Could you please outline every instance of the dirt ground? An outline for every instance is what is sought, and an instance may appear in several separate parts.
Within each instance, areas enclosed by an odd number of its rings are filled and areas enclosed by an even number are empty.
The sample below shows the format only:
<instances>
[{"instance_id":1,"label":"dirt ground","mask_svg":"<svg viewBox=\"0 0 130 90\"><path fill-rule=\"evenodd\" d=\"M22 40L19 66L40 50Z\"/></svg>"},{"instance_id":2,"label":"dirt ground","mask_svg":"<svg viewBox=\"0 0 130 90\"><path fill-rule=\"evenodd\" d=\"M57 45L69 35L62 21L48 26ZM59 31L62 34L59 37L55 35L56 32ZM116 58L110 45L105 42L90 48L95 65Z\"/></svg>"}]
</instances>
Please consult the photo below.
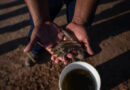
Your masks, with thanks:
<instances>
[{"instance_id":1,"label":"dirt ground","mask_svg":"<svg viewBox=\"0 0 130 90\"><path fill-rule=\"evenodd\" d=\"M58 85L59 76L61 72L64 67L64 65L60 64L58 65L50 61L49 56L49 54L45 52L42 57L44 61L38 64L37 64L31 68L28 68L24 66L24 61L25 61L27 57L23 54L22 50L21 50L17 47L22 44L25 44L27 34L30 28L29 18L27 8L23 0L0 0L0 90L59 90ZM91 37L94 50L95 50L95 55L93 56L88 56L84 61L89 63L96 67L100 74L102 82L101 90L130 90L130 1L128 0L100 0L96 11L96 15L94 21L92 25L92 29L90 32ZM63 26L67 23L66 18L65 9L66 11L65 6L64 6L59 14L55 20L55 21L58 25Z\"/></svg>"}]
</instances>

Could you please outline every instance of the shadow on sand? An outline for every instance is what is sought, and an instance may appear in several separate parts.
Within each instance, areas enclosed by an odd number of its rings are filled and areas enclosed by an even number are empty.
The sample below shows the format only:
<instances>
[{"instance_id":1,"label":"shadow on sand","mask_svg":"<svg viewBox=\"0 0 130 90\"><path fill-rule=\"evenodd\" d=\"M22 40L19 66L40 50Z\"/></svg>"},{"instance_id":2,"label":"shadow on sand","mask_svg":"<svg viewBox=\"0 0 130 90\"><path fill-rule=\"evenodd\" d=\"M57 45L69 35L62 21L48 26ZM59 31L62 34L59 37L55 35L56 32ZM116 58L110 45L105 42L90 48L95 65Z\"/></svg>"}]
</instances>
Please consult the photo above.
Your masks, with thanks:
<instances>
[{"instance_id":1,"label":"shadow on sand","mask_svg":"<svg viewBox=\"0 0 130 90\"><path fill-rule=\"evenodd\" d=\"M96 67L99 72L99 73L101 77L101 81L102 83L101 88L102 86L101 90L110 90L121 83L130 79L130 69L129 71L130 65L129 66L130 62L130 51L128 51L120 55L115 58L112 58L114 59L108 61L108 62L102 64Z\"/></svg>"},{"instance_id":2,"label":"shadow on sand","mask_svg":"<svg viewBox=\"0 0 130 90\"><path fill-rule=\"evenodd\" d=\"M101 50L99 46L99 45L101 42L101 41L106 39L111 36L115 36L119 34L127 31L130 30L130 24L129 26L130 20L127 18L130 18L130 8L128 4L129 2L128 0L123 2L122 2L114 6L114 7L103 12L98 15L95 16L95 21L93 22L97 23L92 26L92 31L91 29L90 33L92 40L93 49L94 49L96 54L100 52Z\"/></svg>"}]
</instances>

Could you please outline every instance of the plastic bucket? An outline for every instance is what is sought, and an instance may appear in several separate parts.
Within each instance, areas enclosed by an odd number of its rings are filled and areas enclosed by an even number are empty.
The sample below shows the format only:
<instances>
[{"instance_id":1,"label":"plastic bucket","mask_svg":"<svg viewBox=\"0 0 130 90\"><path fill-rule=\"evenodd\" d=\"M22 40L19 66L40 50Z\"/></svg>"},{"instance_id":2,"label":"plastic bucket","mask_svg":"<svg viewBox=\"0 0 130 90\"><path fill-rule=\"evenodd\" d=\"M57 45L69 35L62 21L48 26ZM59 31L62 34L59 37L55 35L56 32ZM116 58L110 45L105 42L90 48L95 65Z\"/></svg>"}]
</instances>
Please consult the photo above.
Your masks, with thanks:
<instances>
[{"instance_id":1,"label":"plastic bucket","mask_svg":"<svg viewBox=\"0 0 130 90\"><path fill-rule=\"evenodd\" d=\"M101 84L101 80L99 75L96 69L91 65L85 62L77 61L79 62L75 62L68 65L64 68L60 75L59 84L59 86L60 90L62 90L62 83L64 79L65 76L71 71L77 69L86 70L84 71L90 72L90 76L91 74L94 81L96 89L94 90L100 90Z\"/></svg>"}]
</instances>

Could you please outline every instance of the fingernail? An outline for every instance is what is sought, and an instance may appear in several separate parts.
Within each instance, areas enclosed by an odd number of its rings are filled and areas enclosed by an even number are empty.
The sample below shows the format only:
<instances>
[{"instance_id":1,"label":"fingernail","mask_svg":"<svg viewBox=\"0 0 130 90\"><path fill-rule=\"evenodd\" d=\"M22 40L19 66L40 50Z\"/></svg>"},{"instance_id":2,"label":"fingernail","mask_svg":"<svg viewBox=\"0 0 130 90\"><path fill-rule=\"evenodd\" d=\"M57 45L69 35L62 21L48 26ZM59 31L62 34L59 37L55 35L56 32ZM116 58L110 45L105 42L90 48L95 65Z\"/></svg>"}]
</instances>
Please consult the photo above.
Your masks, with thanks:
<instances>
[{"instance_id":1,"label":"fingernail","mask_svg":"<svg viewBox=\"0 0 130 90\"><path fill-rule=\"evenodd\" d=\"M25 47L24 52L27 52L27 49Z\"/></svg>"},{"instance_id":2,"label":"fingernail","mask_svg":"<svg viewBox=\"0 0 130 90\"><path fill-rule=\"evenodd\" d=\"M54 61L54 57L52 56L51 55L51 60Z\"/></svg>"},{"instance_id":3,"label":"fingernail","mask_svg":"<svg viewBox=\"0 0 130 90\"><path fill-rule=\"evenodd\" d=\"M56 59L55 63L58 64L58 61Z\"/></svg>"},{"instance_id":4,"label":"fingernail","mask_svg":"<svg viewBox=\"0 0 130 90\"><path fill-rule=\"evenodd\" d=\"M67 65L67 62L64 62L64 65Z\"/></svg>"},{"instance_id":5,"label":"fingernail","mask_svg":"<svg viewBox=\"0 0 130 90\"><path fill-rule=\"evenodd\" d=\"M72 58L74 56L70 53L68 53L67 56L68 58Z\"/></svg>"}]
</instances>

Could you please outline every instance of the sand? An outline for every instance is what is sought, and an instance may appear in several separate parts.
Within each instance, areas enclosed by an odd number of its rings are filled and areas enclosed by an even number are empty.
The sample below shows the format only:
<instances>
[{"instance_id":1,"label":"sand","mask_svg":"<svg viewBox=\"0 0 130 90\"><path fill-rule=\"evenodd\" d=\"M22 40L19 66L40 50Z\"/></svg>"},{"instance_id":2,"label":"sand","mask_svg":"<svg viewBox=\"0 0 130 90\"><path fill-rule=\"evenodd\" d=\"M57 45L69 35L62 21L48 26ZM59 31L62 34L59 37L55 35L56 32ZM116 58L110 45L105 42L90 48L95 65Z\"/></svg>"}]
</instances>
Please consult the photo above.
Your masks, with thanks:
<instances>
[{"instance_id":1,"label":"sand","mask_svg":"<svg viewBox=\"0 0 130 90\"><path fill-rule=\"evenodd\" d=\"M30 28L29 18L27 8L24 2L25 1L17 0L1 0L0 3L0 90L59 90L58 85L59 76L61 72L65 66L64 65L60 63L58 65L51 61L47 52L43 53L41 57L43 61L30 68L24 66L24 62L27 58L23 53L18 47L19 45L27 43L26 42L26 37L28 32ZM128 0L101 0L98 5L96 12L96 15L94 21L92 25L92 29L90 32L91 39L92 43L95 53L96 54L92 56L88 56L84 61L89 63L93 65L98 71L101 77L102 83L101 90L130 90L130 34L130 19L129 21L130 15L130 1ZM55 21L59 26L63 26L67 24L65 10L65 6L64 6L59 14L55 20Z\"/></svg>"}]
</instances>

